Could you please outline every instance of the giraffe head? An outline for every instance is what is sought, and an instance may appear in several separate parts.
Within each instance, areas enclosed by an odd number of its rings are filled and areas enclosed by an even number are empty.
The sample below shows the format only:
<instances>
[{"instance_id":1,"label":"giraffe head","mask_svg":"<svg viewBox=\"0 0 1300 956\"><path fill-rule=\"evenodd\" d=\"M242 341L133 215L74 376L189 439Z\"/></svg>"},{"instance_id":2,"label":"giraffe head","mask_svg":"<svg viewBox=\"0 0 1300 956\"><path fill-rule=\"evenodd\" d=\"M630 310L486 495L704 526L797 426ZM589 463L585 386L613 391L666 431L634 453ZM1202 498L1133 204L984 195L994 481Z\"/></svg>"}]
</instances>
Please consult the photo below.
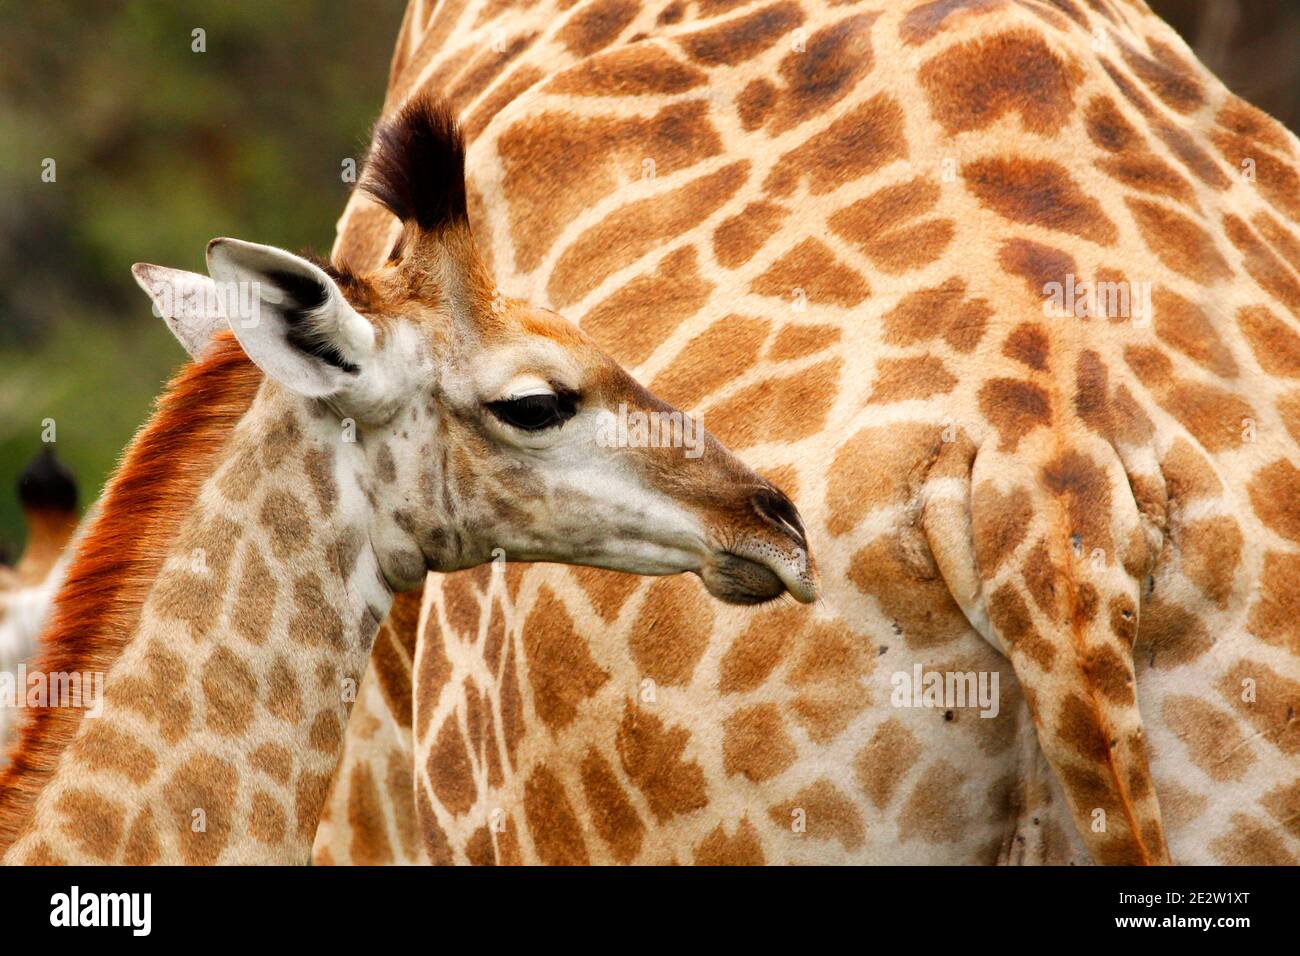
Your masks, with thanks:
<instances>
[{"instance_id":1,"label":"giraffe head","mask_svg":"<svg viewBox=\"0 0 1300 956\"><path fill-rule=\"evenodd\" d=\"M402 221L403 233L385 266L360 275L265 246L229 239L213 239L207 251L210 280L149 266L137 266L136 275L183 342L189 326L200 343L210 332L213 305L220 307L244 350L272 382L307 404L312 427L335 436L335 466L356 475L356 507L371 509L370 536L389 584L400 590L418 585L426 570L453 571L493 560L565 562L644 574L697 573L713 596L734 603L756 603L788 593L806 603L816 595L816 574L798 511L780 490L745 466L691 420L650 394L576 327L558 314L499 294L470 233L466 207L463 142L446 107L420 98L379 129L362 186Z\"/></svg>"}]
</instances>

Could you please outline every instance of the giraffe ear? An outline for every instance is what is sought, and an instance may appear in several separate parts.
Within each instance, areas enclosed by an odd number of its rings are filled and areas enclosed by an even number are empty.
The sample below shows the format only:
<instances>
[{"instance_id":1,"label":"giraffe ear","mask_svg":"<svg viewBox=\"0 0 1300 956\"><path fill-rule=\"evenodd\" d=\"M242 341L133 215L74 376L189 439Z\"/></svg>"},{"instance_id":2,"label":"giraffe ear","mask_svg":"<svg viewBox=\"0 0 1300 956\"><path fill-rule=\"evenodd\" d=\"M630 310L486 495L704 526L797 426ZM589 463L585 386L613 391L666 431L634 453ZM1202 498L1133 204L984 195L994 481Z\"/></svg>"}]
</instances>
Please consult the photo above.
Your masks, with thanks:
<instances>
[{"instance_id":1,"label":"giraffe ear","mask_svg":"<svg viewBox=\"0 0 1300 956\"><path fill-rule=\"evenodd\" d=\"M355 388L363 369L374 355L375 337L373 325L354 310L332 278L314 263L278 248L219 237L209 243L207 250L208 271L223 293L232 330L249 358L269 377L298 394L315 398L336 397Z\"/></svg>"},{"instance_id":2,"label":"giraffe ear","mask_svg":"<svg viewBox=\"0 0 1300 956\"><path fill-rule=\"evenodd\" d=\"M144 263L132 265L132 273L137 282L153 302L155 314L161 318L192 359L200 358L218 332L227 327L227 319L215 284L211 278L200 274Z\"/></svg>"}]
</instances>

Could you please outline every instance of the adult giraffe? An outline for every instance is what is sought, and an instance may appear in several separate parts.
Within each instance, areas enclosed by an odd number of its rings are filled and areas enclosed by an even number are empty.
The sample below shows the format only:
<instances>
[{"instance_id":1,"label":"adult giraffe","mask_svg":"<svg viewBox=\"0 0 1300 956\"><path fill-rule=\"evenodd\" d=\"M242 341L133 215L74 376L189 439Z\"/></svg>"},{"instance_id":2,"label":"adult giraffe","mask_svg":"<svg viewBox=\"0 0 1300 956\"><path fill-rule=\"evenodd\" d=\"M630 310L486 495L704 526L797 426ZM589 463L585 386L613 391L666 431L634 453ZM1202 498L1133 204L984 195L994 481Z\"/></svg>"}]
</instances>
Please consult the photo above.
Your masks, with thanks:
<instances>
[{"instance_id":1,"label":"adult giraffe","mask_svg":"<svg viewBox=\"0 0 1300 956\"><path fill-rule=\"evenodd\" d=\"M557 567L429 578L416 639L398 621L373 661L369 702L353 732L317 846L318 861L895 861L1295 862L1300 846L1299 720L1300 452L1300 184L1295 136L1227 91L1144 4L1127 0L940 0L892 4L604 0L518 5L473 1L409 6L391 71L387 113L422 89L446 89L470 133L471 211L505 289L562 307L655 388L687 408L800 501L824 576L823 599L813 611L716 609L687 581L644 582ZM928 670L1000 672L1002 711L891 708L892 676ZM388 219L357 197L343 216L336 253L344 262L378 262L393 237ZM1096 282L1139 282L1132 302L1090 318L1045 314L1046 294Z\"/></svg>"},{"instance_id":2,"label":"adult giraffe","mask_svg":"<svg viewBox=\"0 0 1300 956\"><path fill-rule=\"evenodd\" d=\"M39 672L103 674L104 692L93 721L63 699L31 712L0 786L0 848L7 863L306 862L352 700L349 690L396 592L419 586L427 570L473 567L500 545L538 560L572 560L640 573L696 572L722 600L814 599L815 575L796 511L785 497L710 439L694 461L669 448L603 448L596 436L617 407L671 413L559 315L498 296L467 226L462 143L444 107L417 98L384 128L366 173L365 186L405 223L401 248L382 268L363 272L328 270L283 250L223 238L207 246L213 294L198 297L232 326L179 374L125 455L61 587ZM205 279L182 274L155 294L172 304Z\"/></svg>"}]
</instances>

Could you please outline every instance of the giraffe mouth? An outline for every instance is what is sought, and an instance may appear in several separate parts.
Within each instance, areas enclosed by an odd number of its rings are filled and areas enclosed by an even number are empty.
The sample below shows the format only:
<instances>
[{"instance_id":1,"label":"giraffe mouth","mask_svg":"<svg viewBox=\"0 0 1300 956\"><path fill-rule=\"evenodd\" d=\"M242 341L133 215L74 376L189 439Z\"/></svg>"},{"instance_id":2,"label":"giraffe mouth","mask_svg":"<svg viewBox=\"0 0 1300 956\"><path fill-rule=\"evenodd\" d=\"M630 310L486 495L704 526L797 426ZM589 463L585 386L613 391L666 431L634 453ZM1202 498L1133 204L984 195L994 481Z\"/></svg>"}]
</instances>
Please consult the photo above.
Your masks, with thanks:
<instances>
[{"instance_id":1,"label":"giraffe mouth","mask_svg":"<svg viewBox=\"0 0 1300 956\"><path fill-rule=\"evenodd\" d=\"M727 603L739 605L755 605L774 600L787 592L801 603L810 603L817 595L816 573L806 552L801 553L801 560L793 562L783 556L772 554L761 555L768 560L756 560L757 555L751 556L733 551L722 551L714 554L709 562L698 572L707 590L715 597Z\"/></svg>"},{"instance_id":2,"label":"giraffe mouth","mask_svg":"<svg viewBox=\"0 0 1300 956\"><path fill-rule=\"evenodd\" d=\"M764 483L748 491L748 503L752 524L729 540L715 541L715 548L698 573L711 594L724 602L745 605L764 603L787 593L800 603L812 603L818 594L818 578L802 520L792 502L774 486Z\"/></svg>"}]
</instances>

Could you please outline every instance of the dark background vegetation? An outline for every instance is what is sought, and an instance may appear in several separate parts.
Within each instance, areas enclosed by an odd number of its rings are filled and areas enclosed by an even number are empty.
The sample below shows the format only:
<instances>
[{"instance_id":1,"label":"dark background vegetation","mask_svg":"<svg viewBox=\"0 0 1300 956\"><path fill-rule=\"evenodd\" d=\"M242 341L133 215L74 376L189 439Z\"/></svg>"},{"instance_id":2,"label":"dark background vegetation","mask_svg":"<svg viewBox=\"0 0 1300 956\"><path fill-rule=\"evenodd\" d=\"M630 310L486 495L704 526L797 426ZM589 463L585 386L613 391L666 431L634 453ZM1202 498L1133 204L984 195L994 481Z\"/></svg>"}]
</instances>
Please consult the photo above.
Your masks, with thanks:
<instances>
[{"instance_id":1,"label":"dark background vegetation","mask_svg":"<svg viewBox=\"0 0 1300 956\"><path fill-rule=\"evenodd\" d=\"M24 2L0 0L0 554L19 551L24 533L13 489L21 467L39 449L42 419L57 421L57 452L81 481L83 506L93 499L163 383L184 357L130 277L129 265L143 260L203 272L203 247L212 236L235 236L296 249L328 250L348 188L341 176L343 159L363 157L367 134L381 103L404 0L325 0L166 2ZM1154 4L1233 90L1297 128L1300 91L1300 0L1165 0ZM41 182L41 162L48 157L57 161L57 182ZM206 52L192 52L192 30L206 30Z\"/></svg>"},{"instance_id":2,"label":"dark background vegetation","mask_svg":"<svg viewBox=\"0 0 1300 956\"><path fill-rule=\"evenodd\" d=\"M58 454L80 481L82 506L92 501L164 382L185 357L130 276L131 263L147 261L203 272L206 240L222 235L327 253L349 188L341 176L344 158L361 159L381 101L405 0L289 0L285 2L103 2L7 2L0 2L0 548L17 554L23 531L14 491L18 472L40 447L42 419L56 420ZM56 182L41 182L41 163L47 157L56 160ZM206 53L192 52L192 30L206 30Z\"/></svg>"}]
</instances>

